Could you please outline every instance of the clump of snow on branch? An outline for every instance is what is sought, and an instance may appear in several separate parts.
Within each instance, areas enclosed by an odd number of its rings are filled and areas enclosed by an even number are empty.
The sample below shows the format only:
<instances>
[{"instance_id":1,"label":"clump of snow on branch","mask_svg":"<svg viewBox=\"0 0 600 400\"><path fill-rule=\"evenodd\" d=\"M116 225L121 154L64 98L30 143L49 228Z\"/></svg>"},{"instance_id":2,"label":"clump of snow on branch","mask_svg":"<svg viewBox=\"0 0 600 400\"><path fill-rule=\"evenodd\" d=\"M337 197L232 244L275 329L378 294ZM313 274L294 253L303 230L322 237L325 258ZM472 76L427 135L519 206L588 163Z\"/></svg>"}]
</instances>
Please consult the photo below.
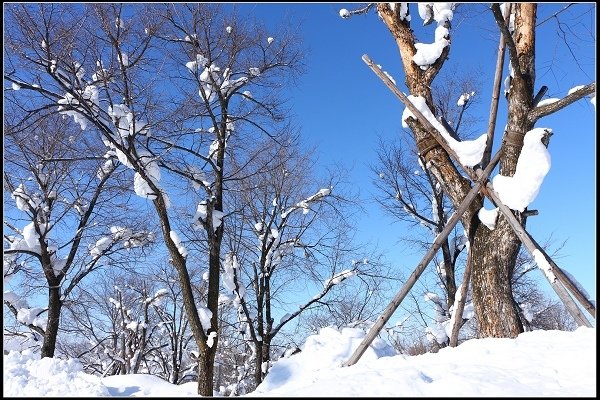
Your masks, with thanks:
<instances>
[{"instance_id":1,"label":"clump of snow on branch","mask_svg":"<svg viewBox=\"0 0 600 400\"><path fill-rule=\"evenodd\" d=\"M504 93L505 97L509 95L512 82L512 80L514 77L514 70L511 63L509 63L508 66L509 71L509 75L504 79Z\"/></svg>"},{"instance_id":2,"label":"clump of snow on branch","mask_svg":"<svg viewBox=\"0 0 600 400\"><path fill-rule=\"evenodd\" d=\"M324 282L324 286L326 287L336 285L340 283L344 280L348 278L357 274L357 270L355 269L347 269L333 276L332 278L328 279Z\"/></svg>"},{"instance_id":3,"label":"clump of snow on branch","mask_svg":"<svg viewBox=\"0 0 600 400\"><path fill-rule=\"evenodd\" d=\"M514 32L515 26L514 27L515 17L515 4L512 4L508 27L509 32ZM503 16L507 14L507 8L510 3L503 3L499 6Z\"/></svg>"},{"instance_id":4,"label":"clump of snow on branch","mask_svg":"<svg viewBox=\"0 0 600 400\"><path fill-rule=\"evenodd\" d=\"M223 285L227 291L234 294L233 305L236 307L238 307L245 293L245 288L242 286L236 287L235 279L236 273L235 271L239 268L238 258L232 253L228 253L225 258L223 265L223 273L222 277ZM228 294L225 295L229 298Z\"/></svg>"},{"instance_id":5,"label":"clump of snow on branch","mask_svg":"<svg viewBox=\"0 0 600 400\"><path fill-rule=\"evenodd\" d=\"M435 117L427 105L424 97L409 95L408 98L411 102L432 125L437 129L457 155L461 164L468 167L472 167L480 162L484 152L487 139L486 133L474 140L464 141L458 141L451 136L440 122ZM415 118L407 106L402 115L402 126L407 129L406 119L410 117Z\"/></svg>"},{"instance_id":6,"label":"clump of snow on branch","mask_svg":"<svg viewBox=\"0 0 600 400\"><path fill-rule=\"evenodd\" d=\"M66 93L64 97L56 102L61 105L58 108L59 113L62 114L73 117L75 122L79 124L82 130L85 130L87 126L87 120L80 112L73 110L79 108L79 102L71 93Z\"/></svg>"},{"instance_id":7,"label":"clump of snow on branch","mask_svg":"<svg viewBox=\"0 0 600 400\"><path fill-rule=\"evenodd\" d=\"M160 180L160 170L157 163L154 158L150 153L143 151L138 151L140 164L148 178L154 185L158 187L158 183ZM153 200L157 197L157 193L152 190L148 181L137 171L134 175L134 189L136 194L141 197Z\"/></svg>"},{"instance_id":8,"label":"clump of snow on branch","mask_svg":"<svg viewBox=\"0 0 600 400\"><path fill-rule=\"evenodd\" d=\"M134 232L129 228L117 226L110 227L111 235L102 237L94 244L89 246L88 250L94 259L98 258L104 254L112 245L122 240L123 247L129 249L143 246L155 240L155 235L153 232L143 231Z\"/></svg>"},{"instance_id":9,"label":"clump of snow on branch","mask_svg":"<svg viewBox=\"0 0 600 400\"><path fill-rule=\"evenodd\" d=\"M478 216L481 222L485 225L491 230L495 230L496 223L498 216L498 211L499 211L498 207L495 208L491 210L489 210L484 207L483 207L478 211Z\"/></svg>"},{"instance_id":10,"label":"clump of snow on branch","mask_svg":"<svg viewBox=\"0 0 600 400\"><path fill-rule=\"evenodd\" d=\"M214 345L214 341L217 336L217 332L213 331L208 335L207 341L207 345L210 349Z\"/></svg>"},{"instance_id":11,"label":"clump of snow on branch","mask_svg":"<svg viewBox=\"0 0 600 400\"><path fill-rule=\"evenodd\" d=\"M568 91L568 95L569 95L585 87L585 85L580 85L576 86L572 88Z\"/></svg>"},{"instance_id":12,"label":"clump of snow on branch","mask_svg":"<svg viewBox=\"0 0 600 400\"><path fill-rule=\"evenodd\" d=\"M299 209L303 209L303 214L307 214L309 212L311 203L321 200L327 196L331 195L331 188L322 188L316 193L290 207L281 214L281 218L286 218L289 214L295 210ZM275 207L276 205L276 199L272 200Z\"/></svg>"},{"instance_id":13,"label":"clump of snow on branch","mask_svg":"<svg viewBox=\"0 0 600 400\"><path fill-rule=\"evenodd\" d=\"M516 168L515 174L511 176L496 175L492 181L493 188L497 192L500 199L504 204L510 208L522 212L534 200L538 193L543 182L544 178L550 169L551 163L551 158L549 152L541 141L544 135L550 134L552 130L548 128L534 128L526 133L522 150L519 156Z\"/></svg>"},{"instance_id":14,"label":"clump of snow on branch","mask_svg":"<svg viewBox=\"0 0 600 400\"><path fill-rule=\"evenodd\" d=\"M202 227L202 224L199 222L206 223L207 221L208 212L207 207L207 201L203 201L198 204L196 213L193 218L194 229L198 229ZM220 226L222 222L222 218L224 217L224 213L225 212L213 209L212 212L212 224L214 231Z\"/></svg>"},{"instance_id":15,"label":"clump of snow on branch","mask_svg":"<svg viewBox=\"0 0 600 400\"><path fill-rule=\"evenodd\" d=\"M202 305L197 305L198 311L199 316L201 324L205 332L207 332L211 327L211 323L210 321L212 317L212 312L207 308Z\"/></svg>"},{"instance_id":16,"label":"clump of snow on branch","mask_svg":"<svg viewBox=\"0 0 600 400\"><path fill-rule=\"evenodd\" d=\"M134 119L134 115L125 104L108 105L108 112L107 112L116 128L121 138L125 138L138 134L146 135L149 133L148 124L142 121Z\"/></svg>"},{"instance_id":17,"label":"clump of snow on branch","mask_svg":"<svg viewBox=\"0 0 600 400\"><path fill-rule=\"evenodd\" d=\"M459 107L465 106L470 99L472 97L476 94L475 93L474 91L471 92L462 94L457 102L457 106L461 106Z\"/></svg>"},{"instance_id":18,"label":"clump of snow on branch","mask_svg":"<svg viewBox=\"0 0 600 400\"><path fill-rule=\"evenodd\" d=\"M350 17L350 13L347 9L343 8L339 10L339 16L342 18L346 19Z\"/></svg>"},{"instance_id":19,"label":"clump of snow on branch","mask_svg":"<svg viewBox=\"0 0 600 400\"><path fill-rule=\"evenodd\" d=\"M533 251L532 255L537 265L544 273L548 279L551 283L555 282L557 278L553 272L550 264L542 252L537 249Z\"/></svg>"},{"instance_id":20,"label":"clump of snow on branch","mask_svg":"<svg viewBox=\"0 0 600 400\"><path fill-rule=\"evenodd\" d=\"M453 17L453 10L455 7L455 3L419 3L419 13L426 23L430 22L432 17L438 24L435 30L435 38L433 43L415 43L415 47L417 51L413 57L413 62L421 67L425 71L430 65L435 63L441 55L445 47L450 44L448 26Z\"/></svg>"},{"instance_id":21,"label":"clump of snow on branch","mask_svg":"<svg viewBox=\"0 0 600 400\"><path fill-rule=\"evenodd\" d=\"M274 38L272 37L268 37L267 40L268 44L270 45L274 40Z\"/></svg>"},{"instance_id":22,"label":"clump of snow on branch","mask_svg":"<svg viewBox=\"0 0 600 400\"><path fill-rule=\"evenodd\" d=\"M548 99L544 99L538 102L537 107L539 107L550 104L554 103L560 100L559 98L546 98Z\"/></svg>"},{"instance_id":23,"label":"clump of snow on branch","mask_svg":"<svg viewBox=\"0 0 600 400\"><path fill-rule=\"evenodd\" d=\"M47 317L42 316L46 310L45 308L39 308L36 307L32 308L22 308L18 310L17 315L17 320L23 324L36 326L45 330L47 325Z\"/></svg>"},{"instance_id":24,"label":"clump of snow on branch","mask_svg":"<svg viewBox=\"0 0 600 400\"><path fill-rule=\"evenodd\" d=\"M170 237L173 242L177 248L178 252L180 253L183 258L187 257L188 253L187 249L183 246L180 239L178 235L175 231L171 230L170 233Z\"/></svg>"}]
</instances>

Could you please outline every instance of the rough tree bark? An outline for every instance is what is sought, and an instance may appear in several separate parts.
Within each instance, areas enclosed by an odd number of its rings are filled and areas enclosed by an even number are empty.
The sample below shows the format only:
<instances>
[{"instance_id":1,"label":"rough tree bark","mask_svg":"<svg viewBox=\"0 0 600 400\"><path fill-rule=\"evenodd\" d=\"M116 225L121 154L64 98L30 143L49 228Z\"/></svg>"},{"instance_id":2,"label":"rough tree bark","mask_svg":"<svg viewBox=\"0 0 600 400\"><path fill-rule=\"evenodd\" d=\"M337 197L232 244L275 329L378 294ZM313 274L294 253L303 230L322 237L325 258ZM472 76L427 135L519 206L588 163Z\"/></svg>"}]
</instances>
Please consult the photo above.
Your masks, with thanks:
<instances>
[{"instance_id":1,"label":"rough tree bark","mask_svg":"<svg viewBox=\"0 0 600 400\"><path fill-rule=\"evenodd\" d=\"M523 331L510 283L520 245L519 239L501 215L494 231L479 223L477 213L483 203L483 198L480 194L463 215L462 223L468 233L471 246L470 256L473 264L473 302L482 337L514 337ZM513 176L523 143L523 136L534 126L527 117L532 108L535 77L535 30L536 4L516 4L515 33L507 39L513 66L515 70L508 101L509 117L504 139L505 151L500 162L501 175ZM397 43L403 63L407 86L411 94L424 97L429 107L433 110L433 104L430 85L442 66L450 50L447 45L438 60L424 71L411 60L416 51L414 35L407 20L399 18L398 11L393 9L385 2L376 7ZM420 153L456 207L461 202L470 188L470 182L460 174L443 148L437 144L429 132L416 119L408 118L407 122L413 133ZM524 226L525 216L515 213Z\"/></svg>"}]
</instances>

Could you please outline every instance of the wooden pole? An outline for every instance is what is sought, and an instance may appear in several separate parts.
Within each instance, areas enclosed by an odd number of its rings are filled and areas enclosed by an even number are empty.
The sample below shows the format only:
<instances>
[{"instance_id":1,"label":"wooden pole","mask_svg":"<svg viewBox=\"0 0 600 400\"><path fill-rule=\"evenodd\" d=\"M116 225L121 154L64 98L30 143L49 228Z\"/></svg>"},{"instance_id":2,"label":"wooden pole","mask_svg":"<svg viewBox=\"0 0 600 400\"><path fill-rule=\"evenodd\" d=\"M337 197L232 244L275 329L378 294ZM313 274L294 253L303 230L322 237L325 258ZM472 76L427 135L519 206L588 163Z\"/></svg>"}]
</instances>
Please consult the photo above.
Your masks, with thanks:
<instances>
[{"instance_id":1,"label":"wooden pole","mask_svg":"<svg viewBox=\"0 0 600 400\"><path fill-rule=\"evenodd\" d=\"M378 318L363 340L347 362L342 366L350 366L355 364L361 357L408 293L418 279L441 245L441 243L447 236L480 190L496 204L507 219L517 235L532 254L536 250L546 253L532 239L516 219L511 210L500 201L489 181L485 186L481 185L487 178L499 160L502 148L496 154L480 175L481 168L477 169L477 173L464 167L460 162L457 155L437 130L420 112L397 87L366 54L361 58L380 78L388 87L405 105L455 161L476 183L464 199L445 227L436 238L432 246L415 269L405 284ZM581 325L592 326L579 312L576 305L560 284L556 282L550 282L553 288L576 320ZM575 291L585 298L575 286ZM550 262L551 269L556 264Z\"/></svg>"},{"instance_id":2,"label":"wooden pole","mask_svg":"<svg viewBox=\"0 0 600 400\"><path fill-rule=\"evenodd\" d=\"M452 230L478 193L483 184L500 159L502 147L495 155L469 192L465 197L442 231L437 235L432 246L428 251L400 290L394 297L390 303L376 321L363 340L347 362L342 366L349 366L353 365L358 361L392 315L414 285L443 242Z\"/></svg>"},{"instance_id":3,"label":"wooden pole","mask_svg":"<svg viewBox=\"0 0 600 400\"><path fill-rule=\"evenodd\" d=\"M494 81L493 91L490 109L490 113L488 126L486 146L482 157L481 166L484 168L487 164L491 156L493 142L496 123L497 113L500 95L500 89L503 71L503 67L505 50L505 38L503 34L501 34L499 44L496 67ZM507 23L510 17L512 5L513 4L509 3L505 6L505 23Z\"/></svg>"},{"instance_id":4,"label":"wooden pole","mask_svg":"<svg viewBox=\"0 0 600 400\"><path fill-rule=\"evenodd\" d=\"M438 130L432 125L412 103L366 54L362 58L367 64L393 93L400 99L419 121L448 153L459 167L474 181L476 180L476 175L475 171L468 169L461 164L456 153L449 145ZM502 213L509 222L517 235L522 241L527 239L527 243L523 242L533 256L533 250L539 250L547 260L550 259L542 248L536 243L520 224L509 208L504 206L493 190L491 183L482 187L482 193L493 201L499 208ZM595 317L595 308L577 287L570 281L562 271L556 272L554 267L557 264L550 260L550 267L562 284L570 290L579 301L585 301L581 304ZM568 305L568 309L576 320L582 322L578 310L577 306ZM565 305L573 302L570 296L562 296L557 290L557 293ZM588 326L589 322L587 322L582 324Z\"/></svg>"},{"instance_id":5,"label":"wooden pole","mask_svg":"<svg viewBox=\"0 0 600 400\"><path fill-rule=\"evenodd\" d=\"M462 325L462 316L466 300L472 267L472 261L470 255L468 255L467 262L465 270L463 274L463 279L458 297L455 299L454 308L453 314L451 319L452 323L452 329L449 343L450 347L456 347L458 343L458 336L459 330Z\"/></svg>"},{"instance_id":6,"label":"wooden pole","mask_svg":"<svg viewBox=\"0 0 600 400\"><path fill-rule=\"evenodd\" d=\"M533 239L525 229L521 225L508 207L501 202L491 183L487 182L485 194L494 202L505 217L508 223L531 254L533 255L536 250L540 252L549 263L551 271L554 273L557 279L552 279L543 273L559 297L563 302L579 326L583 326L592 327L592 325L580 311L577 305L564 289L562 282L558 277L556 268L552 268L555 264L547 254ZM585 298L578 289L575 291Z\"/></svg>"}]
</instances>

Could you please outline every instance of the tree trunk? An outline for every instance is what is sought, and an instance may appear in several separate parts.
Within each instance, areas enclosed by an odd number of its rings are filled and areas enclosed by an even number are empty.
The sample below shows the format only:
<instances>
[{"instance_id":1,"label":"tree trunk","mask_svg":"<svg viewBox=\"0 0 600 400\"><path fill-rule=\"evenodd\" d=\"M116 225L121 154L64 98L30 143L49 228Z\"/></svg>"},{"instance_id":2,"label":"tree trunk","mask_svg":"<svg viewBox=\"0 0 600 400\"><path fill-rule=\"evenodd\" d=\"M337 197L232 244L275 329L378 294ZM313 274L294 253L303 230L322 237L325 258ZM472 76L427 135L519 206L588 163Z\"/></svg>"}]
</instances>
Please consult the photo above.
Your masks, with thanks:
<instances>
[{"instance_id":1,"label":"tree trunk","mask_svg":"<svg viewBox=\"0 0 600 400\"><path fill-rule=\"evenodd\" d=\"M441 247L443 257L444 269L445 274L443 277L447 300L447 310L449 311L451 306L454 304L457 289L455 279L455 261L453 258L448 239L446 239L443 243Z\"/></svg>"},{"instance_id":2,"label":"tree trunk","mask_svg":"<svg viewBox=\"0 0 600 400\"><path fill-rule=\"evenodd\" d=\"M41 357L54 357L56 343L59 325L61 308L62 308L62 303L60 299L60 293L58 283L53 281L49 289L48 306L48 312L47 310L48 320L44 336L43 344L41 350Z\"/></svg>"},{"instance_id":3,"label":"tree trunk","mask_svg":"<svg viewBox=\"0 0 600 400\"><path fill-rule=\"evenodd\" d=\"M473 301L482 336L503 337L516 337L523 329L512 294L511 278L521 242L501 215L494 231L479 223L477 213L484 203L479 195L462 217L463 226L469 234L471 242ZM508 121L504 139L504 153L500 163L500 174L507 176L514 175L524 136L534 125L528 121L528 114L532 107L535 78L535 41L536 3L516 3L515 8L515 31L507 40L511 56L511 63L515 68L508 98ZM415 37L408 20L399 18L389 5L380 2L377 7L382 19L394 37L399 49L406 77L406 84L411 94L423 96L434 113L430 87L432 81L441 68L451 46L445 47L443 53L434 64L423 72L411 59L415 52ZM431 134L414 119L408 117L407 122L413 132L420 154L456 208L470 189L470 184L455 168L445 151L432 139ZM516 212L520 222L524 225L526 219Z\"/></svg>"},{"instance_id":4,"label":"tree trunk","mask_svg":"<svg viewBox=\"0 0 600 400\"><path fill-rule=\"evenodd\" d=\"M263 376L262 372L263 352L263 343L264 342L260 341L256 343L255 342L256 350L255 348L256 354L254 371L255 385L258 386L262 381Z\"/></svg>"},{"instance_id":5,"label":"tree trunk","mask_svg":"<svg viewBox=\"0 0 600 400\"><path fill-rule=\"evenodd\" d=\"M519 317L518 309L512 294L511 279L520 245L520 241L501 215L495 229L490 231L483 223L478 226L469 254L473 266L472 277L472 288L474 309L479 324L480 334L484 337L515 337L524 330Z\"/></svg>"},{"instance_id":6,"label":"tree trunk","mask_svg":"<svg viewBox=\"0 0 600 400\"><path fill-rule=\"evenodd\" d=\"M512 296L511 280L520 246L520 240L503 216L499 216L496 228L492 231L479 224L472 244L473 270L473 302L481 333L485 337L515 337L524 330L519 317L518 308ZM504 138L504 154L500 164L500 174L507 176L514 175L526 132L532 129L533 125L528 118L528 113L532 108L535 77L535 34L536 4L515 4L515 31L513 35L518 60L510 60L519 66L512 79L508 101L508 122ZM517 217L524 227L525 219L516 211Z\"/></svg>"},{"instance_id":7,"label":"tree trunk","mask_svg":"<svg viewBox=\"0 0 600 400\"><path fill-rule=\"evenodd\" d=\"M213 395L214 361L215 357L215 352L212 348L216 348L216 344L211 348L207 347L207 351L203 352L200 352L198 360L198 393L199 395L212 397Z\"/></svg>"},{"instance_id":8,"label":"tree trunk","mask_svg":"<svg viewBox=\"0 0 600 400\"><path fill-rule=\"evenodd\" d=\"M266 372L263 372L263 364L270 362L270 338L263 338L263 341L258 343L256 346L256 352L255 369L254 374L256 386L258 386L264 379L266 375Z\"/></svg>"}]
</instances>

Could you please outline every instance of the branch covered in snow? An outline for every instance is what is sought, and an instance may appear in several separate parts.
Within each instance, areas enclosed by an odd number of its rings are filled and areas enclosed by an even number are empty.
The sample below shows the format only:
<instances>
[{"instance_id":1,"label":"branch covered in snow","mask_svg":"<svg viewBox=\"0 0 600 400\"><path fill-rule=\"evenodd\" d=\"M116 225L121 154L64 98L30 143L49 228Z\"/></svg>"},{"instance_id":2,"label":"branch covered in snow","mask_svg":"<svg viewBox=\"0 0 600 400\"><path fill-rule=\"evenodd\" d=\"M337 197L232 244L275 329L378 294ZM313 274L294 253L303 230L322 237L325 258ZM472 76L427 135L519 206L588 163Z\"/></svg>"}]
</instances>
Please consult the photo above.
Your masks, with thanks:
<instances>
[{"instance_id":1,"label":"branch covered in snow","mask_svg":"<svg viewBox=\"0 0 600 400\"><path fill-rule=\"evenodd\" d=\"M542 105L538 104L538 106L532 109L528 115L528 119L533 123L543 117L558 111L579 100L595 92L596 88L595 82L594 82L587 85L583 86L576 90L571 92L563 98L549 104Z\"/></svg>"},{"instance_id":2,"label":"branch covered in snow","mask_svg":"<svg viewBox=\"0 0 600 400\"><path fill-rule=\"evenodd\" d=\"M339 16L344 19L347 19L354 15L366 14L376 3L369 3L365 6L354 10L348 10L344 8L340 9L339 12Z\"/></svg>"}]
</instances>

